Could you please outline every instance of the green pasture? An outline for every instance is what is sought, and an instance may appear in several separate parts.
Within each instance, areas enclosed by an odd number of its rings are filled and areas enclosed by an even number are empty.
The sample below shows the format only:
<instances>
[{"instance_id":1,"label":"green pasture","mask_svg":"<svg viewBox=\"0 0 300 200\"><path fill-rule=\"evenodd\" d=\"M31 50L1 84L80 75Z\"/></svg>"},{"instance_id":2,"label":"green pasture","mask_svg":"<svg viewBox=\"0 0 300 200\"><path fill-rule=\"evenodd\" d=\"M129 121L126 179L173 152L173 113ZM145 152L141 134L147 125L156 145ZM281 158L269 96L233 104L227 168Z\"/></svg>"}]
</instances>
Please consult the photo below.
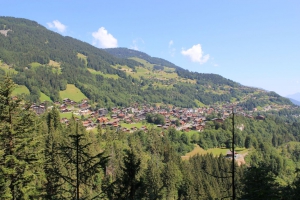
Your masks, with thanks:
<instances>
[{"instance_id":1,"label":"green pasture","mask_svg":"<svg viewBox=\"0 0 300 200\"><path fill-rule=\"evenodd\" d=\"M72 112L69 112L65 113L60 113L60 118L64 118L71 119L71 118L73 114Z\"/></svg>"},{"instance_id":2,"label":"green pasture","mask_svg":"<svg viewBox=\"0 0 300 200\"><path fill-rule=\"evenodd\" d=\"M84 60L85 64L86 66L88 62L87 60L87 56L84 55L80 53L77 53L77 58L83 60Z\"/></svg>"},{"instance_id":3,"label":"green pasture","mask_svg":"<svg viewBox=\"0 0 300 200\"><path fill-rule=\"evenodd\" d=\"M194 101L197 105L198 108L207 106L198 100L196 98Z\"/></svg>"},{"instance_id":4,"label":"green pasture","mask_svg":"<svg viewBox=\"0 0 300 200\"><path fill-rule=\"evenodd\" d=\"M5 71L6 74L14 74L18 73L15 69L11 68L5 63L0 60L0 68Z\"/></svg>"},{"instance_id":5,"label":"green pasture","mask_svg":"<svg viewBox=\"0 0 300 200\"><path fill-rule=\"evenodd\" d=\"M131 123L133 124L122 123L120 124L122 127L130 129L130 128L135 127L140 128L145 125L140 122L138 123Z\"/></svg>"},{"instance_id":6,"label":"green pasture","mask_svg":"<svg viewBox=\"0 0 300 200\"><path fill-rule=\"evenodd\" d=\"M32 68L34 68L42 66L43 65L37 62L33 62L29 64Z\"/></svg>"},{"instance_id":7,"label":"green pasture","mask_svg":"<svg viewBox=\"0 0 300 200\"><path fill-rule=\"evenodd\" d=\"M16 85L16 88L13 90L12 95L12 96L16 96L22 94L30 94L30 92L26 86L22 85Z\"/></svg>"},{"instance_id":8,"label":"green pasture","mask_svg":"<svg viewBox=\"0 0 300 200\"><path fill-rule=\"evenodd\" d=\"M67 84L67 86L66 90L62 91L60 91L60 97L63 99L68 98L74 101L79 102L83 99L87 99L87 97L73 84Z\"/></svg>"},{"instance_id":9,"label":"green pasture","mask_svg":"<svg viewBox=\"0 0 300 200\"><path fill-rule=\"evenodd\" d=\"M118 79L120 77L116 74L104 74L103 72L94 70L95 69L87 68L92 74L97 74L101 75L106 78Z\"/></svg>"},{"instance_id":10,"label":"green pasture","mask_svg":"<svg viewBox=\"0 0 300 200\"><path fill-rule=\"evenodd\" d=\"M198 145L196 143L194 149L190 152L189 152L184 156L181 157L185 160L188 159L188 158L198 154L201 155L208 154L206 153L211 153L215 156L219 156L220 154L225 155L229 149L227 148L213 148L205 150ZM241 154L248 152L248 149L244 148L235 147L235 151Z\"/></svg>"},{"instance_id":11,"label":"green pasture","mask_svg":"<svg viewBox=\"0 0 300 200\"><path fill-rule=\"evenodd\" d=\"M52 101L49 96L48 96L45 94L41 92L40 95L40 101L43 102L45 101L52 102Z\"/></svg>"}]
</instances>

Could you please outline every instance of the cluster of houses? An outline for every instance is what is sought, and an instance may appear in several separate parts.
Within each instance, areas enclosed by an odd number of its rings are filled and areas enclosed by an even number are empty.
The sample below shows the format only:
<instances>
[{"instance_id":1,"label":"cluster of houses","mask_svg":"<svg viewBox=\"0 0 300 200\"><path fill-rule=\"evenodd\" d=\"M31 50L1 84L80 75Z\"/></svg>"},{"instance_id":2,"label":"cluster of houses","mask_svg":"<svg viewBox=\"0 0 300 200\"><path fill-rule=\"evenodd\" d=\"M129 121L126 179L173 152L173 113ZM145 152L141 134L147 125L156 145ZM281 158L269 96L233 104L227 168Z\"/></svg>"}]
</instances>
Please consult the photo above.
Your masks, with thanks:
<instances>
[{"instance_id":1,"label":"cluster of houses","mask_svg":"<svg viewBox=\"0 0 300 200\"><path fill-rule=\"evenodd\" d=\"M121 127L121 123L132 124L143 121L145 120L148 113L155 114L160 114L164 116L165 120L165 124L156 125L163 129L168 129L169 127L173 127L179 130L188 132L189 130L204 131L206 120L207 122L206 116L212 115L216 115L220 116L209 120L221 123L227 118L231 116L233 104L229 104L218 106L214 106L199 108L177 108L173 107L161 108L158 106L152 106L148 104L142 105L136 104L130 107L125 107L119 108L115 107L110 109L110 111L106 108L101 108L93 111L87 100L83 100L79 103L67 98L62 101L62 103L56 101L55 104L61 113L68 113L72 112L74 115L83 116L83 126L88 129L92 129L96 127L100 124L102 128L111 127L115 127L126 132L133 132L137 130L143 130L147 131L147 127L143 126L139 128L133 126L130 128ZM39 105L32 104L32 108L37 114L41 114L46 111L46 107L43 103ZM237 107L235 112L250 118L254 118L252 116L244 113L242 108ZM66 118L62 118L60 122L68 124L69 120ZM256 119L263 120L265 116L257 116Z\"/></svg>"}]
</instances>

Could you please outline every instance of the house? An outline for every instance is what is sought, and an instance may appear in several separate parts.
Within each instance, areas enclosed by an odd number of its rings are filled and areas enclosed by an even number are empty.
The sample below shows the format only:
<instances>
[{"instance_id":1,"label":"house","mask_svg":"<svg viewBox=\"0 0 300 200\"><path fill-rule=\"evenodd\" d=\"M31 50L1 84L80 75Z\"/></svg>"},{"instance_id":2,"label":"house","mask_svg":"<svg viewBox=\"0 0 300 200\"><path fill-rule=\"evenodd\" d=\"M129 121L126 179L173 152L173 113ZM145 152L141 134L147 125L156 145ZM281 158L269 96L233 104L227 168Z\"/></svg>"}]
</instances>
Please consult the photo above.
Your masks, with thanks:
<instances>
[{"instance_id":1,"label":"house","mask_svg":"<svg viewBox=\"0 0 300 200\"><path fill-rule=\"evenodd\" d=\"M98 109L98 112L100 116L105 116L108 112L109 111L105 108L102 108Z\"/></svg>"},{"instance_id":2,"label":"house","mask_svg":"<svg viewBox=\"0 0 300 200\"><path fill-rule=\"evenodd\" d=\"M30 108L38 115L43 114L45 111L46 110L45 106L42 105L38 106L34 105Z\"/></svg>"},{"instance_id":3,"label":"house","mask_svg":"<svg viewBox=\"0 0 300 200\"><path fill-rule=\"evenodd\" d=\"M101 117L97 119L97 123L104 123L108 122L108 119L105 117Z\"/></svg>"},{"instance_id":4,"label":"house","mask_svg":"<svg viewBox=\"0 0 300 200\"><path fill-rule=\"evenodd\" d=\"M265 117L261 115L259 115L255 118L258 120L265 120Z\"/></svg>"},{"instance_id":5,"label":"house","mask_svg":"<svg viewBox=\"0 0 300 200\"><path fill-rule=\"evenodd\" d=\"M228 150L226 154L226 158L232 158L232 151ZM239 157L239 154L238 153L234 151L234 157L235 159Z\"/></svg>"},{"instance_id":6,"label":"house","mask_svg":"<svg viewBox=\"0 0 300 200\"><path fill-rule=\"evenodd\" d=\"M224 119L220 118L216 118L212 119L212 121L220 123L223 123L224 121Z\"/></svg>"},{"instance_id":7,"label":"house","mask_svg":"<svg viewBox=\"0 0 300 200\"><path fill-rule=\"evenodd\" d=\"M193 125L192 129L198 131L203 131L204 130L204 126L199 124L195 124L197 125Z\"/></svg>"}]
</instances>

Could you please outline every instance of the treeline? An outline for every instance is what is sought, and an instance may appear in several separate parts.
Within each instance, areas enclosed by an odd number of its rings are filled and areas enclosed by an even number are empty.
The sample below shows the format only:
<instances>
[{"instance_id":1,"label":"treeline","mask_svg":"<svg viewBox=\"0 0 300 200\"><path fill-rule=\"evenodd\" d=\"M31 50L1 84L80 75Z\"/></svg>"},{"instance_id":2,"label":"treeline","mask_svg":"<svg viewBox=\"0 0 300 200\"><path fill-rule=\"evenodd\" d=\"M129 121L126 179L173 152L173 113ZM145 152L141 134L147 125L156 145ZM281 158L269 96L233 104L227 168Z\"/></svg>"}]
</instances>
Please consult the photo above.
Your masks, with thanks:
<instances>
[{"instance_id":1,"label":"treeline","mask_svg":"<svg viewBox=\"0 0 300 200\"><path fill-rule=\"evenodd\" d=\"M160 58L154 57L152 57L147 54L136 50L124 48L108 48L103 50L117 57L122 58L129 58L136 57L145 60L150 63L155 65L169 67L177 69L183 69L166 60Z\"/></svg>"}]
</instances>

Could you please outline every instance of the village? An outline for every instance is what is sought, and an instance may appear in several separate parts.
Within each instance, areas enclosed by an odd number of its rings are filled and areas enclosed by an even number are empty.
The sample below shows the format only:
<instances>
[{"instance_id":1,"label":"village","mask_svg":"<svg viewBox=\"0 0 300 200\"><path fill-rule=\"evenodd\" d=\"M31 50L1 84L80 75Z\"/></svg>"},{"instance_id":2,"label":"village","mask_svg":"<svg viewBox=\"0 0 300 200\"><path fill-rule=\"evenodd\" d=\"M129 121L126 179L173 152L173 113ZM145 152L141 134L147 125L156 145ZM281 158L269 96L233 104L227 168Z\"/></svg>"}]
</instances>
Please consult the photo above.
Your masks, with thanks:
<instances>
[{"instance_id":1,"label":"village","mask_svg":"<svg viewBox=\"0 0 300 200\"><path fill-rule=\"evenodd\" d=\"M91 130L95 128L100 124L102 128L113 127L125 132L133 132L139 130L147 131L146 120L147 113L164 115L164 124L156 124L157 128L167 129L170 127L176 128L176 130L188 132L192 130L200 132L204 130L207 122L210 121L221 123L227 118L232 116L232 108L234 107L234 112L239 115L242 115L249 118L254 118L252 115L255 111L245 111L240 107L236 106L236 104L228 103L224 105L214 105L198 108L179 108L170 106L162 108L159 106L152 106L148 104L143 105L135 104L130 107L121 107L92 109L87 99L83 100L79 103L67 98L61 102L55 102L55 105L59 110L62 115L65 113L72 113L78 120L81 119L84 127L88 130ZM39 115L43 113L48 109L52 109L52 106L46 108L45 104L43 103L39 105L33 104L31 108ZM61 121L63 123L68 124L69 119L62 116ZM264 116L260 115L254 116L258 120L264 120ZM263 109L266 111L273 109L278 109L268 106ZM143 123L145 125L138 127L133 125L139 123ZM123 125L125 124L131 124L130 128Z\"/></svg>"}]
</instances>

